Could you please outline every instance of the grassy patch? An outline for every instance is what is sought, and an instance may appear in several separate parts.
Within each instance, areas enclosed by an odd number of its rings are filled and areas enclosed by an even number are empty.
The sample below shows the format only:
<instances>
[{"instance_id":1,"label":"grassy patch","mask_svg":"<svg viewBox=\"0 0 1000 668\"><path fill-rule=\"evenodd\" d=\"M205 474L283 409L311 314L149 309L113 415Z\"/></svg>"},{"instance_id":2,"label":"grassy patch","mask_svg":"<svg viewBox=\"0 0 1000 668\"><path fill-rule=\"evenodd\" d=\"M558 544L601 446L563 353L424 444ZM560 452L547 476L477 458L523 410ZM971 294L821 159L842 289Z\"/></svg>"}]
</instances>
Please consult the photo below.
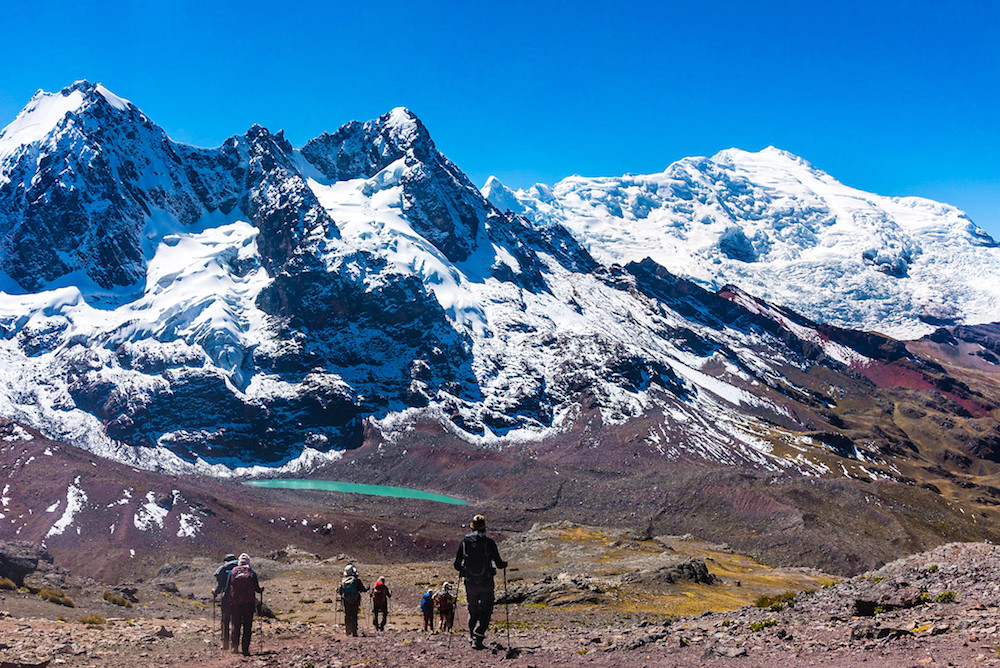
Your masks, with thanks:
<instances>
[{"instance_id":1,"label":"grassy patch","mask_svg":"<svg viewBox=\"0 0 1000 668\"><path fill-rule=\"evenodd\" d=\"M86 625L87 628L100 630L104 630L104 626L108 623L106 619L98 615L90 615L85 617L81 617L78 621Z\"/></svg>"},{"instance_id":2,"label":"grassy patch","mask_svg":"<svg viewBox=\"0 0 1000 668\"><path fill-rule=\"evenodd\" d=\"M110 591L105 591L103 594L103 600L118 606L128 608L132 608L132 603L127 599Z\"/></svg>"},{"instance_id":3,"label":"grassy patch","mask_svg":"<svg viewBox=\"0 0 1000 668\"><path fill-rule=\"evenodd\" d=\"M42 587L33 592L41 599L47 601L68 607L75 607L75 603L63 591L47 587Z\"/></svg>"},{"instance_id":4,"label":"grassy patch","mask_svg":"<svg viewBox=\"0 0 1000 668\"><path fill-rule=\"evenodd\" d=\"M957 593L951 590L942 592L935 596L934 601L938 603L943 603L952 602L957 598Z\"/></svg>"},{"instance_id":5,"label":"grassy patch","mask_svg":"<svg viewBox=\"0 0 1000 668\"><path fill-rule=\"evenodd\" d=\"M0 590L16 590L17 588L16 584L11 580L5 577L0 577Z\"/></svg>"}]
</instances>

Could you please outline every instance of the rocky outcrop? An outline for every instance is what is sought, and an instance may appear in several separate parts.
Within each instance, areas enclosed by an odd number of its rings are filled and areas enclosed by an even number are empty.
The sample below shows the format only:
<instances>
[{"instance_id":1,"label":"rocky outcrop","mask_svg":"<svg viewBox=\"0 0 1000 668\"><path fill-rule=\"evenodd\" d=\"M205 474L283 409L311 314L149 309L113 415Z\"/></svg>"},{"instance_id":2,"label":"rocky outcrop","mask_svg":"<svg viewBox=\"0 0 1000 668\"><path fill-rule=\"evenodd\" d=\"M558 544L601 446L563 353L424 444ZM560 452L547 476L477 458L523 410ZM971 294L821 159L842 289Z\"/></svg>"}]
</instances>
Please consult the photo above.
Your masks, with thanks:
<instances>
[{"instance_id":1,"label":"rocky outcrop","mask_svg":"<svg viewBox=\"0 0 1000 668\"><path fill-rule=\"evenodd\" d=\"M22 541L0 541L0 576L8 579L18 586L23 586L25 577L35 572L41 565L53 563L53 557L42 547L36 544Z\"/></svg>"}]
</instances>

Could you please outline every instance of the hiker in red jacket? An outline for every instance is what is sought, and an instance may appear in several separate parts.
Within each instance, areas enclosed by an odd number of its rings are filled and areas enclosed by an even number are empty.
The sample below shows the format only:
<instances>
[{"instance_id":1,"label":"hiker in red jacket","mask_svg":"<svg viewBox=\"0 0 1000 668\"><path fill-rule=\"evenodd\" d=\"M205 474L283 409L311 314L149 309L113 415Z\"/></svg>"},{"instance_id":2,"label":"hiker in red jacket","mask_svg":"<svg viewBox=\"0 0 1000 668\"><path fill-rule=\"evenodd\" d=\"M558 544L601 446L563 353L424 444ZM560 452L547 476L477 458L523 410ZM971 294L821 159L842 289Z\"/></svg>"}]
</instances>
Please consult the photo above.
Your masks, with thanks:
<instances>
[{"instance_id":1,"label":"hiker in red jacket","mask_svg":"<svg viewBox=\"0 0 1000 668\"><path fill-rule=\"evenodd\" d=\"M379 577L374 584L370 593L372 607L373 621L374 628L379 631L384 631L388 615L388 599L391 598L391 593L384 581L384 577Z\"/></svg>"},{"instance_id":2,"label":"hiker in red jacket","mask_svg":"<svg viewBox=\"0 0 1000 668\"><path fill-rule=\"evenodd\" d=\"M435 607L439 615L439 628L444 631L451 631L453 627L456 597L451 593L451 583L445 582L442 588L435 596Z\"/></svg>"},{"instance_id":3,"label":"hiker in red jacket","mask_svg":"<svg viewBox=\"0 0 1000 668\"><path fill-rule=\"evenodd\" d=\"M248 657L251 638L253 618L256 606L256 595L263 592L263 588L259 584L257 573L250 567L250 558L248 554L244 553L238 557L238 563L230 572L223 595L224 599L228 595L231 607L231 636L232 652L237 654L242 648L242 654Z\"/></svg>"}]
</instances>

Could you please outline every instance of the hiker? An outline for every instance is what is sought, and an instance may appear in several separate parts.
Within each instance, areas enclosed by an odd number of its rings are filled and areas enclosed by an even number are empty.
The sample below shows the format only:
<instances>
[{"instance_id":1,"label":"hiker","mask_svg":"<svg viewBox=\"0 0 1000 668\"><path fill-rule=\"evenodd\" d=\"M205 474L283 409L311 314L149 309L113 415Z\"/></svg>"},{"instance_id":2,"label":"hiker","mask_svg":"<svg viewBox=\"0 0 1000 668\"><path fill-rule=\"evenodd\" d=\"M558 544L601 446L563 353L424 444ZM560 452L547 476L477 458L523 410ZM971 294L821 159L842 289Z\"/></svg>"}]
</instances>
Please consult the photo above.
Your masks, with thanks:
<instances>
[{"instance_id":1,"label":"hiker","mask_svg":"<svg viewBox=\"0 0 1000 668\"><path fill-rule=\"evenodd\" d=\"M342 580L336 591L343 601L345 630L346 634L356 637L358 633L358 618L361 601L361 594L368 590L361 581L356 569L352 564L348 564L344 570Z\"/></svg>"},{"instance_id":2,"label":"hiker","mask_svg":"<svg viewBox=\"0 0 1000 668\"><path fill-rule=\"evenodd\" d=\"M232 653L238 653L242 648L242 654L248 657L251 639L253 618L256 606L256 595L263 592L263 588L259 584L257 573L250 567L250 558L248 554L243 553L239 556L237 565L233 567L229 574L223 596L229 596L231 611L231 637Z\"/></svg>"},{"instance_id":3,"label":"hiker","mask_svg":"<svg viewBox=\"0 0 1000 668\"><path fill-rule=\"evenodd\" d=\"M384 631L388 615L388 599L391 598L391 593L386 585L383 577L379 577L376 581L370 593L372 607L373 621L374 628L379 631ZM378 618L381 612L381 624Z\"/></svg>"},{"instance_id":4,"label":"hiker","mask_svg":"<svg viewBox=\"0 0 1000 668\"><path fill-rule=\"evenodd\" d=\"M506 569L508 563L500 557L495 541L485 535L486 525L485 517L478 513L473 519L470 525L473 531L464 537L457 550L454 567L464 579L468 604L470 641L475 649L483 649L485 637L490 621L495 601L494 586L494 577L497 568Z\"/></svg>"},{"instance_id":5,"label":"hiker","mask_svg":"<svg viewBox=\"0 0 1000 668\"><path fill-rule=\"evenodd\" d=\"M442 588L435 596L435 607L439 615L439 629L447 631L452 631L454 620L454 611L456 599L451 592L451 583L445 582Z\"/></svg>"},{"instance_id":6,"label":"hiker","mask_svg":"<svg viewBox=\"0 0 1000 668\"><path fill-rule=\"evenodd\" d=\"M227 554L222 565L215 571L214 576L216 580L216 585L212 592L213 604L218 596L222 595L220 601L221 633L223 650L229 650L230 639L231 607L229 597L225 592L230 571L237 565L238 561L235 554Z\"/></svg>"},{"instance_id":7,"label":"hiker","mask_svg":"<svg viewBox=\"0 0 1000 668\"><path fill-rule=\"evenodd\" d=\"M420 609L423 614L424 625L423 629L425 632L434 630L434 590L432 588L427 590L421 598Z\"/></svg>"}]
</instances>

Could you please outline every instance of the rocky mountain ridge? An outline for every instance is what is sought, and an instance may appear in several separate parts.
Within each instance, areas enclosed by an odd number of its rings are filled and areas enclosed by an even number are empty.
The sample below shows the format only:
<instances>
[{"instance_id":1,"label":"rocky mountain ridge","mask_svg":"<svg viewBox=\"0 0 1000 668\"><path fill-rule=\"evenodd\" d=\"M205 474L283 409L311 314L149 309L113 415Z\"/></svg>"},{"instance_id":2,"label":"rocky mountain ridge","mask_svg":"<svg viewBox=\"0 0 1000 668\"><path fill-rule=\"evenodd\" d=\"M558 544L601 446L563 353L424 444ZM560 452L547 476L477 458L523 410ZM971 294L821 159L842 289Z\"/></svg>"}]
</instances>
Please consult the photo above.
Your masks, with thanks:
<instances>
[{"instance_id":1,"label":"rocky mountain ridge","mask_svg":"<svg viewBox=\"0 0 1000 668\"><path fill-rule=\"evenodd\" d=\"M468 442L489 446L552 439L584 429L611 434L622 424L644 425L637 439L666 458L689 458L800 474L907 477L893 457L913 451L921 471L939 456L920 454L929 435L916 437L876 405L899 405L898 389L912 390L913 411L938 413L952 459L939 463L950 474L995 466L996 338L991 329L944 329L928 350L960 349L946 367L886 337L821 324L727 284L708 291L650 259L612 264L578 228L494 207L438 149L420 120L404 108L318 137L297 151L279 134L257 126L211 150L174 143L133 105L98 84L79 82L56 94L39 93L0 137L0 266L5 274L0 301L0 413L96 453L148 468L227 475L310 469L362 444L405 439L415 425L428 420ZM781 218L730 174L731 193L745 192L748 221ZM788 204L786 230L811 230ZM991 240L966 229L990 253Z\"/></svg>"}]
</instances>

